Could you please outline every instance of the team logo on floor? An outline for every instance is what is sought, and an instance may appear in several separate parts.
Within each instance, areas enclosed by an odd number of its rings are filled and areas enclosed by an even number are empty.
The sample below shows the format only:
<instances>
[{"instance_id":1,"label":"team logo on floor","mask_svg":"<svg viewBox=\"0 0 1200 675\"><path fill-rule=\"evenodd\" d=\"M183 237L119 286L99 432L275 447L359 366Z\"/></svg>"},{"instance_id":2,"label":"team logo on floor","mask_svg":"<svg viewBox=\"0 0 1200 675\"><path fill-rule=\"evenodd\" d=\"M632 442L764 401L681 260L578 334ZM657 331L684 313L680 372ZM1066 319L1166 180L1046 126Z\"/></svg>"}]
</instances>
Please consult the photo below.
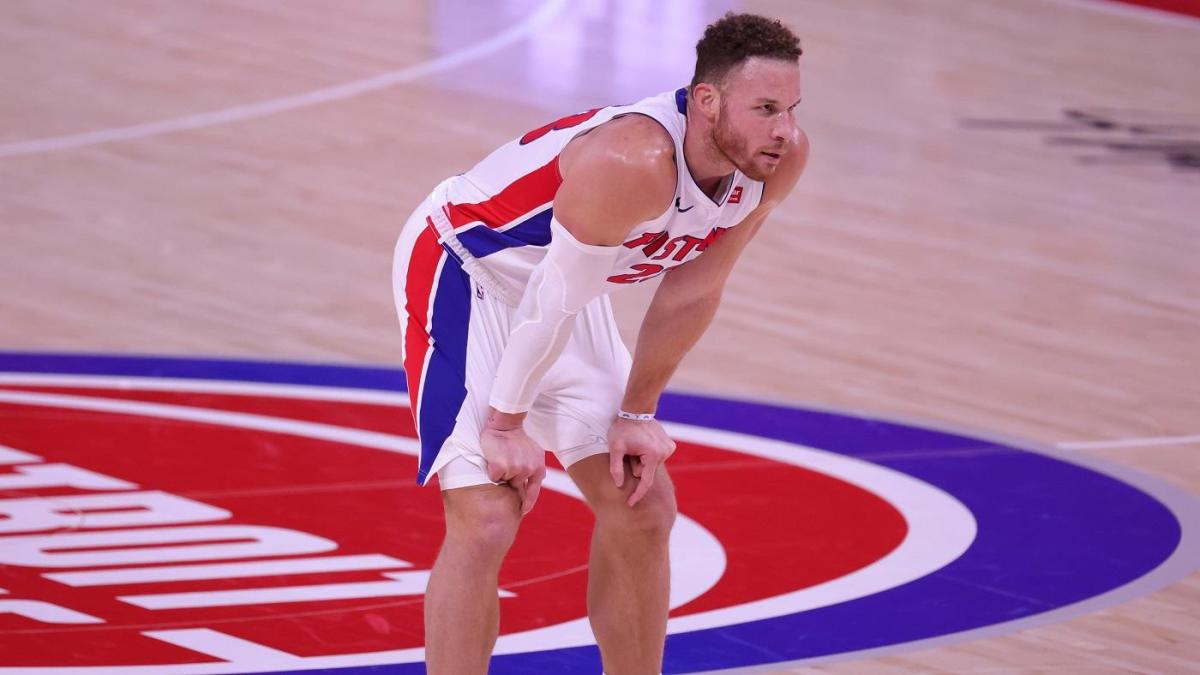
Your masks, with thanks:
<instances>
[{"instance_id":1,"label":"team logo on floor","mask_svg":"<svg viewBox=\"0 0 1200 675\"><path fill-rule=\"evenodd\" d=\"M415 486L416 444L398 370L252 362L0 353L0 673L232 673L302 671L422 672L422 598L442 531L438 491ZM670 540L674 574L665 672L696 672L787 661L855 658L990 635L1089 611L1151 591L1189 573L1196 552L1180 546L1184 523L1194 523L1195 500L1142 477L1121 475L992 440L856 416L696 396L670 395L660 411L681 446L669 465L679 496L680 518ZM599 672L599 660L585 616L586 567L591 515L564 471L553 470L500 575L501 626L493 673Z\"/></svg>"}]
</instances>

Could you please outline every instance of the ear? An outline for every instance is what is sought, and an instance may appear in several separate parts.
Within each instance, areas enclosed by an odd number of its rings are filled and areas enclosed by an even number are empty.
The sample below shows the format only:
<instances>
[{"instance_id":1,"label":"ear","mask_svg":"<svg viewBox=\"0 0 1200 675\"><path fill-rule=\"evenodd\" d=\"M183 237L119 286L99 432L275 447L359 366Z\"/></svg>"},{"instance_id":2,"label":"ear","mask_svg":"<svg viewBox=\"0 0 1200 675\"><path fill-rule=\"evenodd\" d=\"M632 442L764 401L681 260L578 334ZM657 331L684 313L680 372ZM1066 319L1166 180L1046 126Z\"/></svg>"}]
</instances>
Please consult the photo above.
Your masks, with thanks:
<instances>
[{"instance_id":1,"label":"ear","mask_svg":"<svg viewBox=\"0 0 1200 675\"><path fill-rule=\"evenodd\" d=\"M721 93L718 87L712 83L701 82L694 86L691 93L691 98L696 108L708 121L713 122L718 118L721 104Z\"/></svg>"}]
</instances>

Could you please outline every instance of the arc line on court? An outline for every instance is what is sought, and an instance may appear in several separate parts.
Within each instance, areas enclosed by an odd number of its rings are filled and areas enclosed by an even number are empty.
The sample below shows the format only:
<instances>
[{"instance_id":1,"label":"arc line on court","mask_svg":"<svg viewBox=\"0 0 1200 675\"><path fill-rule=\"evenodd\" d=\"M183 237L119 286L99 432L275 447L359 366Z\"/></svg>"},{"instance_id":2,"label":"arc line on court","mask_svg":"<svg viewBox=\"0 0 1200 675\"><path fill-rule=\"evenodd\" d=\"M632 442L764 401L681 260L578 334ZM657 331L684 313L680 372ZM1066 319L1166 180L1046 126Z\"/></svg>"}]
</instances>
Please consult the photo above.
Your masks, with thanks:
<instances>
[{"instance_id":1,"label":"arc line on court","mask_svg":"<svg viewBox=\"0 0 1200 675\"><path fill-rule=\"evenodd\" d=\"M481 58L521 40L554 17L566 4L567 0L546 0L535 11L507 30L474 46L427 61L368 78L285 97L167 120L67 135L0 144L0 158L28 155L144 138L171 133L209 127L232 122L249 120L311 106L347 99L456 67Z\"/></svg>"},{"instance_id":2,"label":"arc line on court","mask_svg":"<svg viewBox=\"0 0 1200 675\"><path fill-rule=\"evenodd\" d=\"M1096 441L1083 441L1061 442L1056 444L1057 447L1068 450L1114 449L1119 448L1150 447L1196 443L1200 443L1200 435L1189 435L1187 436L1169 436L1119 439Z\"/></svg>"}]
</instances>

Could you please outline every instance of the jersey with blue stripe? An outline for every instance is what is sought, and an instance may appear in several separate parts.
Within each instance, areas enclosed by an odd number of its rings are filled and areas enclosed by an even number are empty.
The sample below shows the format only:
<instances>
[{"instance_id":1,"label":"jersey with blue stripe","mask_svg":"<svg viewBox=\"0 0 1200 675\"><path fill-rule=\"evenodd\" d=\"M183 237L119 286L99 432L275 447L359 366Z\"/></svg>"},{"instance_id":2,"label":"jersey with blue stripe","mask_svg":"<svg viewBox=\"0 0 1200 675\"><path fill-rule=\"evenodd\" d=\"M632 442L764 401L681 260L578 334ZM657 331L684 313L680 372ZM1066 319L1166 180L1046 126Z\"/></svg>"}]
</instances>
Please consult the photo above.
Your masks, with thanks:
<instances>
[{"instance_id":1,"label":"jersey with blue stripe","mask_svg":"<svg viewBox=\"0 0 1200 675\"><path fill-rule=\"evenodd\" d=\"M438 193L444 195L442 206L458 243L457 251L472 256L501 283L510 288L523 290L535 266L540 262L551 239L551 222L554 197L561 182L557 161L563 148L579 134L622 115L639 114L651 117L665 128L674 141L677 173L675 198L664 213L635 227L625 241L608 279L610 289L649 280L700 255L716 239L743 220L760 202L763 184L736 171L721 195L714 199L705 194L692 178L684 160L683 143L686 127L686 89L678 89L631 104L598 108L557 120L503 145L471 169L444 182Z\"/></svg>"}]
</instances>

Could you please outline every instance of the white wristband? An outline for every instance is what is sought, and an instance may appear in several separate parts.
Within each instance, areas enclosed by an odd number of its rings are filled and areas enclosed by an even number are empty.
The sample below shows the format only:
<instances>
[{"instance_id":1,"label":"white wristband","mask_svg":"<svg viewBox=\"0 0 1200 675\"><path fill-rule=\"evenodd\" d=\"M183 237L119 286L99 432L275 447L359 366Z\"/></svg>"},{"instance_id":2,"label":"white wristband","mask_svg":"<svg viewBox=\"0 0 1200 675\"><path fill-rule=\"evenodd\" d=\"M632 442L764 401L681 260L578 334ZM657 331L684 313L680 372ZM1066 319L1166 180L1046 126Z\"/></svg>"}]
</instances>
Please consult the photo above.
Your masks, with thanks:
<instances>
[{"instance_id":1,"label":"white wristband","mask_svg":"<svg viewBox=\"0 0 1200 675\"><path fill-rule=\"evenodd\" d=\"M623 410L618 410L617 416L622 419L637 421L652 421L656 419L654 413L630 413Z\"/></svg>"}]
</instances>

